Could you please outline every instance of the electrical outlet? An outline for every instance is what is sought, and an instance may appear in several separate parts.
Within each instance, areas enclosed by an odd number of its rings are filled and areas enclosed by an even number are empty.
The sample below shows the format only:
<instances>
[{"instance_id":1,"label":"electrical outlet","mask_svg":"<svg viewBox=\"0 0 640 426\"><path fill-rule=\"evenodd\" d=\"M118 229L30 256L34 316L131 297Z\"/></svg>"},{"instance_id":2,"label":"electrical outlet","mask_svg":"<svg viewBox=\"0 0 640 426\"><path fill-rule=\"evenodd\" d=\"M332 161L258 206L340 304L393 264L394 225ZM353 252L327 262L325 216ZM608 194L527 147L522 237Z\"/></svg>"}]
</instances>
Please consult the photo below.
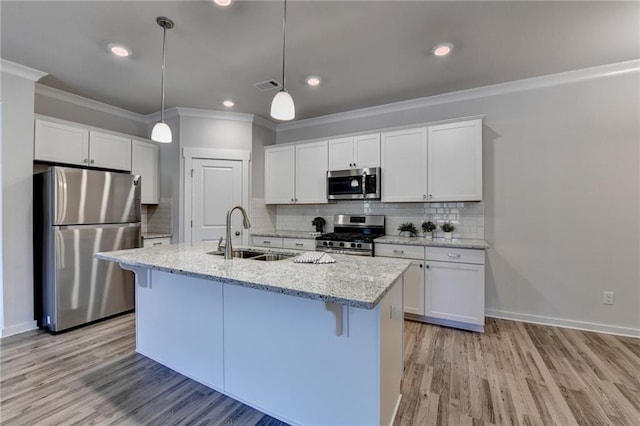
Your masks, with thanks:
<instances>
[{"instance_id":1,"label":"electrical outlet","mask_svg":"<svg viewBox=\"0 0 640 426\"><path fill-rule=\"evenodd\" d=\"M606 305L614 305L614 292L608 291L604 291L603 294L602 299L602 303Z\"/></svg>"}]
</instances>

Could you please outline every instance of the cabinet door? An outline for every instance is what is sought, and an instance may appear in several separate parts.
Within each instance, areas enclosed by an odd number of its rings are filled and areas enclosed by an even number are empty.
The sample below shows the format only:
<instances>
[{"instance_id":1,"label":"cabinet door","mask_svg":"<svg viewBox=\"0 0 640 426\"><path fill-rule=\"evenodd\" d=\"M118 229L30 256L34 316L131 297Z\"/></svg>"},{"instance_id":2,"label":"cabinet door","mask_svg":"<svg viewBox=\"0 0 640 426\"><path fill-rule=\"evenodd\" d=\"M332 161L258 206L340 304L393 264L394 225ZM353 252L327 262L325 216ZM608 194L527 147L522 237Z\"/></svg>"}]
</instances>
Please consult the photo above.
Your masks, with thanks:
<instances>
[{"instance_id":1,"label":"cabinet door","mask_svg":"<svg viewBox=\"0 0 640 426\"><path fill-rule=\"evenodd\" d=\"M89 142L90 166L111 169L129 171L131 170L131 139L121 137L109 134L91 131L89 137Z\"/></svg>"},{"instance_id":2,"label":"cabinet door","mask_svg":"<svg viewBox=\"0 0 640 426\"><path fill-rule=\"evenodd\" d=\"M479 325L484 325L484 265L428 261L425 264L425 316Z\"/></svg>"},{"instance_id":3,"label":"cabinet door","mask_svg":"<svg viewBox=\"0 0 640 426\"><path fill-rule=\"evenodd\" d=\"M159 147L153 143L134 140L132 143L131 168L131 174L142 176L141 185L141 204L158 204L159 200Z\"/></svg>"},{"instance_id":4,"label":"cabinet door","mask_svg":"<svg viewBox=\"0 0 640 426\"><path fill-rule=\"evenodd\" d=\"M425 201L427 192L427 152L426 127L381 133L381 165L382 169L381 188L381 197L383 202L402 202Z\"/></svg>"},{"instance_id":5,"label":"cabinet door","mask_svg":"<svg viewBox=\"0 0 640 426\"><path fill-rule=\"evenodd\" d=\"M418 261L414 261L406 271L403 276L404 284L404 312L417 315L424 315L424 289L425 285L424 276L424 269L423 262Z\"/></svg>"},{"instance_id":6,"label":"cabinet door","mask_svg":"<svg viewBox=\"0 0 640 426\"><path fill-rule=\"evenodd\" d=\"M276 148L265 148L265 204L290 204L294 203L295 193L295 146L287 146Z\"/></svg>"},{"instance_id":7,"label":"cabinet door","mask_svg":"<svg viewBox=\"0 0 640 426\"><path fill-rule=\"evenodd\" d=\"M353 167L353 146L354 142L352 137L342 138L329 141L329 170L345 170Z\"/></svg>"},{"instance_id":8,"label":"cabinet door","mask_svg":"<svg viewBox=\"0 0 640 426\"><path fill-rule=\"evenodd\" d=\"M35 127L34 159L59 163L81 165L88 165L89 161L89 130L70 126L57 123L40 120L35 120Z\"/></svg>"},{"instance_id":9,"label":"cabinet door","mask_svg":"<svg viewBox=\"0 0 640 426\"><path fill-rule=\"evenodd\" d=\"M354 137L354 167L359 168L369 168L380 167L380 133L375 134L358 136Z\"/></svg>"},{"instance_id":10,"label":"cabinet door","mask_svg":"<svg viewBox=\"0 0 640 426\"><path fill-rule=\"evenodd\" d=\"M463 122L430 126L428 128L428 197L430 201L482 201L482 121L478 119Z\"/></svg>"},{"instance_id":11,"label":"cabinet door","mask_svg":"<svg viewBox=\"0 0 640 426\"><path fill-rule=\"evenodd\" d=\"M295 199L296 203L302 203L319 204L328 202L326 190L328 159L328 144L326 140L321 142L302 144L295 146L296 165L295 170Z\"/></svg>"},{"instance_id":12,"label":"cabinet door","mask_svg":"<svg viewBox=\"0 0 640 426\"><path fill-rule=\"evenodd\" d=\"M283 243L282 247L285 249L306 250L310 251L314 251L316 247L316 241L313 239L303 239L283 238Z\"/></svg>"},{"instance_id":13,"label":"cabinet door","mask_svg":"<svg viewBox=\"0 0 640 426\"><path fill-rule=\"evenodd\" d=\"M143 246L144 248L171 244L171 240L168 236L164 238L143 238Z\"/></svg>"}]
</instances>

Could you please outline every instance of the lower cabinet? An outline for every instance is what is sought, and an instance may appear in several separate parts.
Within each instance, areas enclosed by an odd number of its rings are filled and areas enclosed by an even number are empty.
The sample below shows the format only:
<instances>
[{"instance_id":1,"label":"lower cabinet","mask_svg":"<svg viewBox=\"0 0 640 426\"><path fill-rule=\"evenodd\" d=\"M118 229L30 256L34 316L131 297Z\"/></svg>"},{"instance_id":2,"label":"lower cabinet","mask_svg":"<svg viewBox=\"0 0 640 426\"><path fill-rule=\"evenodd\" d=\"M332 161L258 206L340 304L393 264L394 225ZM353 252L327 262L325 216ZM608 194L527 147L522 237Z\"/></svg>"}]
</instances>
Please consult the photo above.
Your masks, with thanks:
<instances>
[{"instance_id":1,"label":"lower cabinet","mask_svg":"<svg viewBox=\"0 0 640 426\"><path fill-rule=\"evenodd\" d=\"M480 250L402 245L376 244L376 256L405 258L414 260L404 275L404 312L409 319L476 331L484 331L484 251Z\"/></svg>"},{"instance_id":2,"label":"lower cabinet","mask_svg":"<svg viewBox=\"0 0 640 426\"><path fill-rule=\"evenodd\" d=\"M171 238L169 237L157 238L144 238L143 236L143 247L149 247L165 245L170 245L171 243Z\"/></svg>"}]
</instances>

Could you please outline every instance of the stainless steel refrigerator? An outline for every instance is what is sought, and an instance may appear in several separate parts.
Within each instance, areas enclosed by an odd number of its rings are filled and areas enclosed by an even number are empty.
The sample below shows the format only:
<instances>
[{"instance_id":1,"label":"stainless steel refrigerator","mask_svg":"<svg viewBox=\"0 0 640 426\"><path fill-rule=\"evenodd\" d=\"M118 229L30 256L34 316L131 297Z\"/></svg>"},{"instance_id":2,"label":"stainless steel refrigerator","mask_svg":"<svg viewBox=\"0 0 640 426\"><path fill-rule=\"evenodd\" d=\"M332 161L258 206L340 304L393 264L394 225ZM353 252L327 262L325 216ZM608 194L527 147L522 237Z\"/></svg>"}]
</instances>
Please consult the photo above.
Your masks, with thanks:
<instances>
[{"instance_id":1,"label":"stainless steel refrigerator","mask_svg":"<svg viewBox=\"0 0 640 426\"><path fill-rule=\"evenodd\" d=\"M117 264L93 258L95 252L126 249L140 247L140 177L121 173L62 167L49 167L45 173L34 175L34 274L36 289L35 307L40 325L56 332L134 309L134 274L121 269Z\"/></svg>"}]
</instances>

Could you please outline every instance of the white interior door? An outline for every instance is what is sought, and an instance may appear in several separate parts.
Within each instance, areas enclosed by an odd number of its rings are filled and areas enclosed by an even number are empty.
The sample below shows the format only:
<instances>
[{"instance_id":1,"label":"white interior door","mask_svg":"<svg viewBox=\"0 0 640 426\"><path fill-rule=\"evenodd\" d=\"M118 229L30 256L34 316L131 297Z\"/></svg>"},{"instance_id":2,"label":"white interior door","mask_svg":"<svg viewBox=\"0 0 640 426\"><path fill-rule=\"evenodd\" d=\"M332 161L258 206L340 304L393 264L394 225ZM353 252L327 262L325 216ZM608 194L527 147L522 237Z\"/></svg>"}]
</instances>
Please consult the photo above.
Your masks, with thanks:
<instances>
[{"instance_id":1,"label":"white interior door","mask_svg":"<svg viewBox=\"0 0 640 426\"><path fill-rule=\"evenodd\" d=\"M226 223L226 215L229 209L242 203L242 161L202 159L193 159L192 164L193 173L192 190L192 216L191 239L193 243L206 241L217 242L221 236L225 239ZM241 214L237 211L232 218L232 243L237 246L241 245L242 237L242 230Z\"/></svg>"}]
</instances>

